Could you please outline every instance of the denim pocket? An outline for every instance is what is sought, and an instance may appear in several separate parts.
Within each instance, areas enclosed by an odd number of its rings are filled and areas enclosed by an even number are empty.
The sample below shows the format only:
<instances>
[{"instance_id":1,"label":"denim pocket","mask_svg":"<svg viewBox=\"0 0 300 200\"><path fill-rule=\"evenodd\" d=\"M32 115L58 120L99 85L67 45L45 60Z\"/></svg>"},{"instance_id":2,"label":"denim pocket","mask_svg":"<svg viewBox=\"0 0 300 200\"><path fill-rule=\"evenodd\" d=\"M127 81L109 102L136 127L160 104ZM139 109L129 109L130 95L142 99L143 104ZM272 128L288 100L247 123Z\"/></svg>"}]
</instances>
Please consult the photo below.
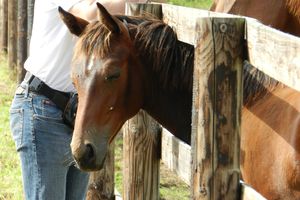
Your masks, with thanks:
<instances>
[{"instance_id":1,"label":"denim pocket","mask_svg":"<svg viewBox=\"0 0 300 200\"><path fill-rule=\"evenodd\" d=\"M37 95L33 97L33 101L34 117L42 120L46 120L49 122L57 122L61 123L63 119L62 116L62 112L52 101L45 97L41 95Z\"/></svg>"},{"instance_id":2,"label":"denim pocket","mask_svg":"<svg viewBox=\"0 0 300 200\"><path fill-rule=\"evenodd\" d=\"M23 132L24 112L22 106L22 101L18 99L15 97L14 101L12 103L10 110L10 126L12 134L13 139L14 139L17 151L19 151L23 145Z\"/></svg>"}]
</instances>

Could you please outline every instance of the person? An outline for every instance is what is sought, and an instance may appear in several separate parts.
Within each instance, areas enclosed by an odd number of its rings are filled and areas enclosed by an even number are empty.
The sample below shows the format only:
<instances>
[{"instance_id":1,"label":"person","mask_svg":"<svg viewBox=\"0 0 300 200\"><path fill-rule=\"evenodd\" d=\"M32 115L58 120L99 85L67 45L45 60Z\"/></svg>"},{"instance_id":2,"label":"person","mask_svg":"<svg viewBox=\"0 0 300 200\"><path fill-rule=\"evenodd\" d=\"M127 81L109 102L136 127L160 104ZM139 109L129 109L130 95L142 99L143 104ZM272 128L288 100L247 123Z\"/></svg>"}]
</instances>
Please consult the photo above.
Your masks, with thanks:
<instances>
[{"instance_id":1,"label":"person","mask_svg":"<svg viewBox=\"0 0 300 200\"><path fill-rule=\"evenodd\" d=\"M70 77L71 63L76 38L69 33L59 16L58 9L59 6L73 14L89 21L93 20L97 18L97 11L96 0L35 0L34 19L31 39L30 44L29 56L24 65L27 72L23 81L16 90L15 95L10 108L10 123L12 134L21 162L21 167L25 199L30 200L43 199L56 200L69 199L73 200L85 198L88 182L89 175L75 167L73 158L71 152L70 145L72 134L72 126L68 124L63 116L71 97L75 90ZM125 0L104 0L100 2L111 12L115 14L124 14ZM126 0L133 2L138 0Z\"/></svg>"}]
</instances>

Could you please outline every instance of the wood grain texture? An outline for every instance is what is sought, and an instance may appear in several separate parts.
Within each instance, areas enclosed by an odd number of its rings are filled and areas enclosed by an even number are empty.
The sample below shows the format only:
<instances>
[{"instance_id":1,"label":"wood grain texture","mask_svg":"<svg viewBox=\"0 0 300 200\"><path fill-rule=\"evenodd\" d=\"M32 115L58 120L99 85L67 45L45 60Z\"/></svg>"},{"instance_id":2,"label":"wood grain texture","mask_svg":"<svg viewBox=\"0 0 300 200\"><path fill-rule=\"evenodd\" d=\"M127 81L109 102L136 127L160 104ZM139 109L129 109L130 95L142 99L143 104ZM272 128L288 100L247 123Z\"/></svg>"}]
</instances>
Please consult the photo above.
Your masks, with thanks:
<instances>
[{"instance_id":1,"label":"wood grain texture","mask_svg":"<svg viewBox=\"0 0 300 200\"><path fill-rule=\"evenodd\" d=\"M0 52L7 52L7 46L8 40L7 42L8 34L8 0L0 0L0 22L1 20L0 27Z\"/></svg>"},{"instance_id":2,"label":"wood grain texture","mask_svg":"<svg viewBox=\"0 0 300 200\"><path fill-rule=\"evenodd\" d=\"M27 0L19 0L17 5L18 9L17 20L17 77L19 84L23 81L26 71L24 68L24 62L26 61L27 57L27 18Z\"/></svg>"},{"instance_id":3,"label":"wood grain texture","mask_svg":"<svg viewBox=\"0 0 300 200\"><path fill-rule=\"evenodd\" d=\"M154 16L161 20L162 16L162 8L160 4L154 4L136 3L126 3L125 9L125 13L128 15L134 16L149 15L149 14Z\"/></svg>"},{"instance_id":4,"label":"wood grain texture","mask_svg":"<svg viewBox=\"0 0 300 200\"><path fill-rule=\"evenodd\" d=\"M127 121L123 127L124 132L123 143L123 157L124 161L123 174L123 200L154 200L159 199L159 176L160 154L160 149L161 145L160 140L161 135L160 133L161 129L157 122L149 116L144 111L140 111L135 117Z\"/></svg>"},{"instance_id":5,"label":"wood grain texture","mask_svg":"<svg viewBox=\"0 0 300 200\"><path fill-rule=\"evenodd\" d=\"M27 0L27 14L28 18L27 23L28 21L27 30L27 36L28 48L29 46L30 40L32 33L33 20L34 12L34 6L35 0Z\"/></svg>"},{"instance_id":6,"label":"wood grain texture","mask_svg":"<svg viewBox=\"0 0 300 200\"><path fill-rule=\"evenodd\" d=\"M264 72L264 73L277 80L296 90L300 91L300 38L279 31L267 26L265 26L253 19L247 18L247 39L249 59L250 63L257 68Z\"/></svg>"},{"instance_id":7,"label":"wood grain texture","mask_svg":"<svg viewBox=\"0 0 300 200\"><path fill-rule=\"evenodd\" d=\"M17 61L17 0L8 0L8 64L10 68L10 69L14 70L16 69Z\"/></svg>"},{"instance_id":8,"label":"wood grain texture","mask_svg":"<svg viewBox=\"0 0 300 200\"><path fill-rule=\"evenodd\" d=\"M193 199L213 200L214 199L239 199L239 172L240 131L242 88L242 67L243 59L242 55L244 30L243 32L244 20L242 19L203 18L197 22L196 33L198 38L195 53L195 59L193 99L192 130L192 187Z\"/></svg>"},{"instance_id":9,"label":"wood grain texture","mask_svg":"<svg viewBox=\"0 0 300 200\"><path fill-rule=\"evenodd\" d=\"M192 45L196 45L196 27L197 21L199 18L206 17L222 17L224 18L229 17L233 17L233 15L221 13L212 12L210 11L193 8L184 7L172 5L164 4L162 4L163 19L165 23L166 23L172 27L177 33L178 37L178 39L184 42Z\"/></svg>"}]
</instances>

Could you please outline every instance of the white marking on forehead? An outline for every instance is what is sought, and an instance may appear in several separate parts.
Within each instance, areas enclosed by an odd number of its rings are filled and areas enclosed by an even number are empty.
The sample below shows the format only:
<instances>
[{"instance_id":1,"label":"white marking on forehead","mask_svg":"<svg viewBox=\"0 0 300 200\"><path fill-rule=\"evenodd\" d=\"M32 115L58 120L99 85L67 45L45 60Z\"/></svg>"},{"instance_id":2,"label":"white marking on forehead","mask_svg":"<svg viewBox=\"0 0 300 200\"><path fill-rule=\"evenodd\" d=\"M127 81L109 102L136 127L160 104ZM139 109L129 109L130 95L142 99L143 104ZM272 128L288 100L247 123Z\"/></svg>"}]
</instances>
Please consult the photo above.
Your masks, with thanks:
<instances>
[{"instance_id":1,"label":"white marking on forehead","mask_svg":"<svg viewBox=\"0 0 300 200\"><path fill-rule=\"evenodd\" d=\"M88 62L86 68L87 71L90 71L96 67L98 67L96 68L102 67L102 62L101 60L96 58L95 55L93 55L88 58Z\"/></svg>"},{"instance_id":2,"label":"white marking on forehead","mask_svg":"<svg viewBox=\"0 0 300 200\"><path fill-rule=\"evenodd\" d=\"M88 63L87 70L90 71L94 65L95 56L93 55L89 58Z\"/></svg>"}]
</instances>

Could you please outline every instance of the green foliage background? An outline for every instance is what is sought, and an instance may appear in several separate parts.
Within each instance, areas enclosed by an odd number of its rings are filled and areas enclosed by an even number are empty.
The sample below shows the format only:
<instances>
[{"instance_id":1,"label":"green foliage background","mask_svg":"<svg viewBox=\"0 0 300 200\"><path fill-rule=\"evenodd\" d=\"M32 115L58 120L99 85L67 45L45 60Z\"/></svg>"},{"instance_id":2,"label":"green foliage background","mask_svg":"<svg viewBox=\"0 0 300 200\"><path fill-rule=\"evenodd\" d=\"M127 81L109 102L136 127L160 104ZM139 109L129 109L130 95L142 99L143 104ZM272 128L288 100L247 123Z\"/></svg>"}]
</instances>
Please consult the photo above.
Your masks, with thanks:
<instances>
[{"instance_id":1,"label":"green foliage background","mask_svg":"<svg viewBox=\"0 0 300 200\"><path fill-rule=\"evenodd\" d=\"M210 6L212 1L210 0L168 0L168 3L171 4L179 5L189 7L199 8L204 9L208 9Z\"/></svg>"}]
</instances>

